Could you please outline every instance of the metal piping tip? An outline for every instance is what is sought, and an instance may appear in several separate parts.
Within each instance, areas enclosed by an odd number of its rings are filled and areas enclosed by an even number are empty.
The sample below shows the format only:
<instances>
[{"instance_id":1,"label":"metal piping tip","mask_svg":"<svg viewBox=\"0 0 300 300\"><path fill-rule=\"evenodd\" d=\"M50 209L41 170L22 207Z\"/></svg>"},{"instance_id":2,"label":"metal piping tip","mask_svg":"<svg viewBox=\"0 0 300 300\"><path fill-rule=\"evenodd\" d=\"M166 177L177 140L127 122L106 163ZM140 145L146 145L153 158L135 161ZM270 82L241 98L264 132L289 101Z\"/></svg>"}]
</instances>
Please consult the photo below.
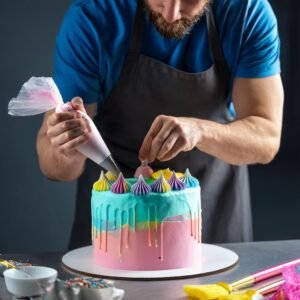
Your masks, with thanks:
<instances>
[{"instance_id":1,"label":"metal piping tip","mask_svg":"<svg viewBox=\"0 0 300 300\"><path fill-rule=\"evenodd\" d=\"M120 170L117 164L114 160L112 156L111 155L109 156L99 165L108 171L109 171L113 173L117 176L119 175L120 171Z\"/></svg>"}]
</instances>

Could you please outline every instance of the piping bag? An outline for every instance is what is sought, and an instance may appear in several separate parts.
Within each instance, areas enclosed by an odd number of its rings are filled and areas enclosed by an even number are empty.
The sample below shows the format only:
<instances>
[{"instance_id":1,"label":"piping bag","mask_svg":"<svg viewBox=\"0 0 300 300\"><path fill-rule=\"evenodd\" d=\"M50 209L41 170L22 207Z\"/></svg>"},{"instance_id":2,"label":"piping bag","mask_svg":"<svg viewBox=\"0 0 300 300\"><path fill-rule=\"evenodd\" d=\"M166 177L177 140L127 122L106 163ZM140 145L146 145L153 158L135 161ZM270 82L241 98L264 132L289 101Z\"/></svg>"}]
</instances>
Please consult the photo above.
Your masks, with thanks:
<instances>
[{"instance_id":1,"label":"piping bag","mask_svg":"<svg viewBox=\"0 0 300 300\"><path fill-rule=\"evenodd\" d=\"M64 103L61 95L53 79L49 77L33 77L23 85L17 97L12 99L11 100L8 105L8 114L15 116L29 116L44 113L55 108L56 113L65 112L70 112L74 110L70 102ZM80 111L77 111L81 113L85 121L89 123L91 130L91 134L89 140L84 144L78 146L77 150L103 168L117 175L120 173L119 167L114 160L108 148L95 125L91 118L86 114Z\"/></svg>"}]
</instances>

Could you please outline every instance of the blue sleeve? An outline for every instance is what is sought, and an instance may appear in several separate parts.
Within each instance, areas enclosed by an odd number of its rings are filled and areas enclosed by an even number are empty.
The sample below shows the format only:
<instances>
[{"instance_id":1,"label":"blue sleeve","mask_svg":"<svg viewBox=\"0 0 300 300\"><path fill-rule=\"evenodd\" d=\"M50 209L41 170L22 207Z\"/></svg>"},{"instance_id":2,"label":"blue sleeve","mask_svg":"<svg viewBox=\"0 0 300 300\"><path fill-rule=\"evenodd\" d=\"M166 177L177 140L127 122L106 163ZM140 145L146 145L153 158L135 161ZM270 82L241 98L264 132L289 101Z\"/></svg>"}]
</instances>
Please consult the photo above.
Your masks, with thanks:
<instances>
[{"instance_id":1,"label":"blue sleeve","mask_svg":"<svg viewBox=\"0 0 300 300\"><path fill-rule=\"evenodd\" d=\"M267 0L259 0L255 1L248 1L248 3L245 14L243 34L239 58L235 75L235 77L254 78L259 78L271 76L280 73L280 41L278 33L277 22L276 18L270 5Z\"/></svg>"},{"instance_id":2,"label":"blue sleeve","mask_svg":"<svg viewBox=\"0 0 300 300\"><path fill-rule=\"evenodd\" d=\"M99 37L91 25L91 20L88 12L80 5L75 3L70 8L66 14L56 40L56 44L54 70L54 79L63 97L64 101L68 101L77 96L81 97L86 104L100 102L102 97L101 88L100 72L99 68L100 46Z\"/></svg>"}]
</instances>

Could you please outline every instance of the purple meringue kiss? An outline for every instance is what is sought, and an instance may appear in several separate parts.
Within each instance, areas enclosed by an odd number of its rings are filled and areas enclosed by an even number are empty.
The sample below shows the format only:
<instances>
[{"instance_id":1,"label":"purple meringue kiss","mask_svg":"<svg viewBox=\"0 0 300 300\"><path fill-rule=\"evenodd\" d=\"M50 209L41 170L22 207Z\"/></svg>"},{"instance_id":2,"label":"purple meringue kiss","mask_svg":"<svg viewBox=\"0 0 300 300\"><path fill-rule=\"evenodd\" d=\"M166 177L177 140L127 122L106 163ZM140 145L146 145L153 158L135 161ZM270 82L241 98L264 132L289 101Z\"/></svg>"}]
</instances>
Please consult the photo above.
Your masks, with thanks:
<instances>
[{"instance_id":1,"label":"purple meringue kiss","mask_svg":"<svg viewBox=\"0 0 300 300\"><path fill-rule=\"evenodd\" d=\"M116 181L112 184L111 188L111 192L118 194L122 194L128 192L129 190L129 186L124 177L122 173L120 173Z\"/></svg>"},{"instance_id":2,"label":"purple meringue kiss","mask_svg":"<svg viewBox=\"0 0 300 300\"><path fill-rule=\"evenodd\" d=\"M163 173L162 172L158 180L154 182L151 186L152 191L158 193L165 193L171 191L171 187L170 185L163 175Z\"/></svg>"},{"instance_id":3,"label":"purple meringue kiss","mask_svg":"<svg viewBox=\"0 0 300 300\"><path fill-rule=\"evenodd\" d=\"M143 175L140 175L137 182L136 183L132 185L131 189L131 193L137 196L140 195L145 195L150 193L151 192L151 188L145 181L143 177Z\"/></svg>"},{"instance_id":4,"label":"purple meringue kiss","mask_svg":"<svg viewBox=\"0 0 300 300\"><path fill-rule=\"evenodd\" d=\"M173 191L174 190L182 190L186 188L186 184L179 179L177 177L175 172L173 171L171 178L169 179L169 183Z\"/></svg>"}]
</instances>

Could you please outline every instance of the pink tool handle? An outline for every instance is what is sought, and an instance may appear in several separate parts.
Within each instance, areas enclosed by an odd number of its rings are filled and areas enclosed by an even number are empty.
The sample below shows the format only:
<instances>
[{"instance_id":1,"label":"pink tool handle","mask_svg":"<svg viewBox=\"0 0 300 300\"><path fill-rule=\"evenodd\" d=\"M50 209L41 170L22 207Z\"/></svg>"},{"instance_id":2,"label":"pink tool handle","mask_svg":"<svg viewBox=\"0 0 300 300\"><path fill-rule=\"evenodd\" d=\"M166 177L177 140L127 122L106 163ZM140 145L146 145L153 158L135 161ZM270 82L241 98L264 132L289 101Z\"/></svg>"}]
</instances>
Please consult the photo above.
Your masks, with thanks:
<instances>
[{"instance_id":1,"label":"pink tool handle","mask_svg":"<svg viewBox=\"0 0 300 300\"><path fill-rule=\"evenodd\" d=\"M268 268L262 271L256 273L252 275L254 278L254 283L259 282L277 275L280 275L282 272L283 268L288 267L286 266L291 266L295 265L300 264L300 258L299 258L286 263L285 263L275 266Z\"/></svg>"},{"instance_id":2,"label":"pink tool handle","mask_svg":"<svg viewBox=\"0 0 300 300\"><path fill-rule=\"evenodd\" d=\"M278 280L273 282L268 283L268 285L262 287L257 290L258 293L265 296L266 295L276 292L279 288L280 287L281 287L284 282L283 278L282 280Z\"/></svg>"}]
</instances>

